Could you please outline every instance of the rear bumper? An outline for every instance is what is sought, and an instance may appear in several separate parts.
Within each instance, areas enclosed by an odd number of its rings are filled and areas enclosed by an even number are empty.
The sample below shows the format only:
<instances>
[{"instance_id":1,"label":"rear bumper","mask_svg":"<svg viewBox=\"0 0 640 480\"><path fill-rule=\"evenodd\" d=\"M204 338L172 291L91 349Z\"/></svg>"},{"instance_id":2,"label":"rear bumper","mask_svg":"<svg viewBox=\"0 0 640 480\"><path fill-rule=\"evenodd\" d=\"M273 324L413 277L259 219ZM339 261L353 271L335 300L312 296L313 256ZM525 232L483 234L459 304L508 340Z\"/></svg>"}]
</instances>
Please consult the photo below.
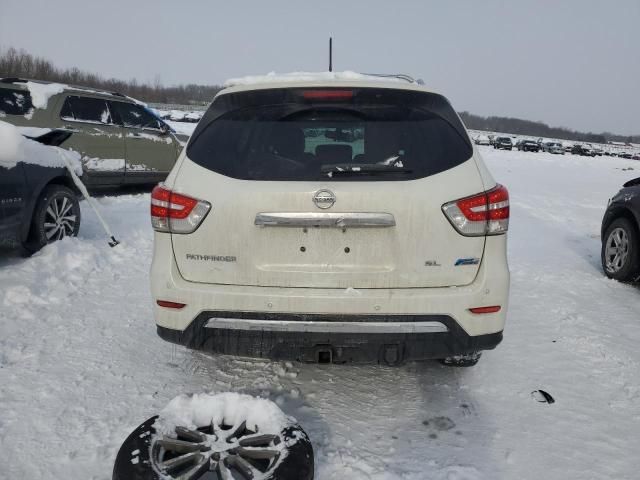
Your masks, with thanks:
<instances>
[{"instance_id":1,"label":"rear bumper","mask_svg":"<svg viewBox=\"0 0 640 480\"><path fill-rule=\"evenodd\" d=\"M495 348L502 339L502 332L471 337L448 315L382 315L378 316L348 315L337 316L298 314L281 314L246 312L228 312L212 311L200 313L183 332L157 326L158 335L166 341L199 350L215 353L249 357L256 357L307 362L346 363L379 363L393 365L408 361L441 358ZM388 332L379 331L380 326L387 324ZM414 331L404 332L402 326ZM325 324L335 324L330 326L323 331Z\"/></svg>"},{"instance_id":2,"label":"rear bumper","mask_svg":"<svg viewBox=\"0 0 640 480\"><path fill-rule=\"evenodd\" d=\"M159 335L165 340L192 348L234 355L314 361L317 349L325 345L331 353L332 361L380 361L386 357L380 352L391 351L386 358L395 356L403 360L437 358L479 350L494 348L502 338L508 304L509 274L506 257L506 236L487 237L483 259L475 279L470 285L456 287L387 289L288 288L206 284L185 281L181 276L175 263L169 234L156 233L151 278L154 316ZM500 312L474 315L469 308L500 305ZM187 304L183 309L162 308L155 304L156 299Z\"/></svg>"}]
</instances>

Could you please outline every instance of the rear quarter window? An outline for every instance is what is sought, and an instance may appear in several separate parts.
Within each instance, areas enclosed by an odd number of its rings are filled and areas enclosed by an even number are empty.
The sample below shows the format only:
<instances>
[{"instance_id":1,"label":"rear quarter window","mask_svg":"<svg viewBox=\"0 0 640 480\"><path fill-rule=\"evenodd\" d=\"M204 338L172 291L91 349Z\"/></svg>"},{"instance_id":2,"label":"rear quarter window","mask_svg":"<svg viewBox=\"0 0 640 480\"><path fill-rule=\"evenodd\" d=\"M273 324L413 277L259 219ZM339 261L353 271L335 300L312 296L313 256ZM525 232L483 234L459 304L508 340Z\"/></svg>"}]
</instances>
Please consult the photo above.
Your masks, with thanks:
<instances>
[{"instance_id":1,"label":"rear quarter window","mask_svg":"<svg viewBox=\"0 0 640 480\"><path fill-rule=\"evenodd\" d=\"M30 93L27 91L0 88L0 114L11 115L28 115L33 111L33 107Z\"/></svg>"},{"instance_id":2,"label":"rear quarter window","mask_svg":"<svg viewBox=\"0 0 640 480\"><path fill-rule=\"evenodd\" d=\"M65 100L60 115L63 120L77 121L81 122L97 124L113 124L111 113L106 100L97 98L77 96L68 96Z\"/></svg>"},{"instance_id":3,"label":"rear quarter window","mask_svg":"<svg viewBox=\"0 0 640 480\"><path fill-rule=\"evenodd\" d=\"M472 148L465 130L449 103L441 95L378 89L357 89L344 101L324 101L313 95L313 101L306 100L303 89L275 89L222 95L214 102L194 133L188 146L187 155L194 162L217 173L237 179L302 181L319 180L407 180L427 177L457 166L472 157Z\"/></svg>"}]
</instances>

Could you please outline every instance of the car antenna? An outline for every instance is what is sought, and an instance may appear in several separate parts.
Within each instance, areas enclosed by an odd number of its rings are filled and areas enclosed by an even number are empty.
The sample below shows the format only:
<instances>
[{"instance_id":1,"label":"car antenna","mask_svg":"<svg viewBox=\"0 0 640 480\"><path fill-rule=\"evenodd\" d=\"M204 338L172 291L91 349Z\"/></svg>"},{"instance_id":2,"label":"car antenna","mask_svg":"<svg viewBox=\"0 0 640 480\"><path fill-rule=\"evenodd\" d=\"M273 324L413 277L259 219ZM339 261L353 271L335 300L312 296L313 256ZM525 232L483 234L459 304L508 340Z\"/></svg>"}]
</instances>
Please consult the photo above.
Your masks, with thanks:
<instances>
[{"instance_id":1,"label":"car antenna","mask_svg":"<svg viewBox=\"0 0 640 480\"><path fill-rule=\"evenodd\" d=\"M329 72L332 72L332 37L330 37L329 40Z\"/></svg>"}]
</instances>

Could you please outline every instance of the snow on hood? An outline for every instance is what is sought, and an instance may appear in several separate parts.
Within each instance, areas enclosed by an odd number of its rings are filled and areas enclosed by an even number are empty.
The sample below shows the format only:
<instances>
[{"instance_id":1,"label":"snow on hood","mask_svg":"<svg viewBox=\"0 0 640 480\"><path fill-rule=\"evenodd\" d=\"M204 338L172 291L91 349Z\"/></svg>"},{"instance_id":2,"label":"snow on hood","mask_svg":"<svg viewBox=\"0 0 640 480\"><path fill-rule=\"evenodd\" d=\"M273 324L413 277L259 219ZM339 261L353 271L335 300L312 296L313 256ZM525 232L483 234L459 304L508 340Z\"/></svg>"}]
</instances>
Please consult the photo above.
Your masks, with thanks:
<instances>
[{"instance_id":1,"label":"snow on hood","mask_svg":"<svg viewBox=\"0 0 640 480\"><path fill-rule=\"evenodd\" d=\"M65 85L57 83L46 84L28 81L25 84L29 91L31 96L33 107L40 109L46 109L50 97L59 93L62 93L66 87Z\"/></svg>"},{"instance_id":2,"label":"snow on hood","mask_svg":"<svg viewBox=\"0 0 640 480\"><path fill-rule=\"evenodd\" d=\"M403 81L395 77L380 77L358 73L351 71L345 71L341 72L301 72L281 73L271 72L265 75L258 75L235 78L230 79L224 82L224 87L270 83L311 81L317 81L321 82L326 81L355 80L365 80L388 81L399 82Z\"/></svg>"},{"instance_id":3,"label":"snow on hood","mask_svg":"<svg viewBox=\"0 0 640 480\"><path fill-rule=\"evenodd\" d=\"M78 175L82 175L82 167L80 161L80 154L57 147L47 146L30 139L25 138L18 127L0 120L0 165L6 168L13 168L20 162L39 165L49 167L66 167L65 163L62 157L64 155L68 159L74 170Z\"/></svg>"},{"instance_id":4,"label":"snow on hood","mask_svg":"<svg viewBox=\"0 0 640 480\"><path fill-rule=\"evenodd\" d=\"M172 435L176 426L182 426L193 429L210 425L212 421L218 424L237 425L245 420L247 428L261 433L278 434L286 427L295 423L294 419L285 415L276 404L270 400L232 392L215 394L203 394L181 395L173 399L160 413L154 425L157 433Z\"/></svg>"}]
</instances>

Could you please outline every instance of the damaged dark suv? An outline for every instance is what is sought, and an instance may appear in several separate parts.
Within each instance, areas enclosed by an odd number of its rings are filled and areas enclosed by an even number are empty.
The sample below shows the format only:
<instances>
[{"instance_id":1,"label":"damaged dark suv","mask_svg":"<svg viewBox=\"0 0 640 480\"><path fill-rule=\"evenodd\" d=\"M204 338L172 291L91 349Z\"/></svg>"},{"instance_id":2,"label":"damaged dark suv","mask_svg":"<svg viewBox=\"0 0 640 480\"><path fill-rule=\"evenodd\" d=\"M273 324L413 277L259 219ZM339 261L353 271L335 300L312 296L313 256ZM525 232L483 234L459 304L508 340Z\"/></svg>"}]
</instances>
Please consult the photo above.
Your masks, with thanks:
<instances>
[{"instance_id":1,"label":"damaged dark suv","mask_svg":"<svg viewBox=\"0 0 640 480\"><path fill-rule=\"evenodd\" d=\"M622 281L635 281L640 277L640 177L625 183L620 191L610 200L602 222L602 243L601 256L602 264L605 274L610 278Z\"/></svg>"}]
</instances>

